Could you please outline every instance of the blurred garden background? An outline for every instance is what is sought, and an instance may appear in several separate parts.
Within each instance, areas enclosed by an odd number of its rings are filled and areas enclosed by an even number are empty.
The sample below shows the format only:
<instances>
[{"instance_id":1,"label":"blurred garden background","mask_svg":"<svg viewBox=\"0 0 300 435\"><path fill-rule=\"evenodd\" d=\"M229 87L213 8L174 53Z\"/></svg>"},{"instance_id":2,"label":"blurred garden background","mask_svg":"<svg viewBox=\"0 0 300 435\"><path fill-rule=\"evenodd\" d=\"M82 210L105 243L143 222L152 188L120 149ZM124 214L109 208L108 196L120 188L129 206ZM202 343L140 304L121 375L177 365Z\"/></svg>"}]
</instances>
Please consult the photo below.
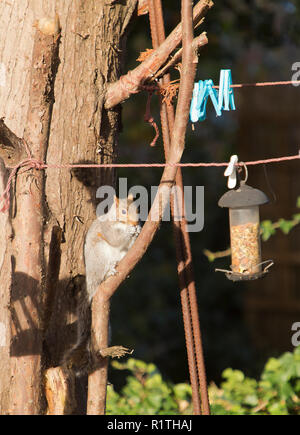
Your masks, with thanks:
<instances>
[{"instance_id":1,"label":"blurred garden background","mask_svg":"<svg viewBox=\"0 0 300 435\"><path fill-rule=\"evenodd\" d=\"M215 273L214 268L229 268L230 257L210 262L203 251L207 249L213 252L225 250L229 245L228 215L216 205L227 187L223 168L194 168L183 170L184 185L205 187L205 227L200 233L190 233L208 382L220 383L223 371L228 368L241 371L247 376L258 379L267 360L294 349L291 343L292 324L300 320L300 224L286 234L280 229L262 244L263 260L273 259L275 263L267 278L247 283L231 283L222 273ZM218 0L197 32L207 31L209 43L200 53L197 79L211 79L218 85L220 69L231 68L234 83L292 80L292 65L299 60L300 24L300 4L295 0ZM112 299L112 343L134 348L133 357L156 365L166 380L175 383L189 382L172 227L171 223L163 223L147 253L129 278ZM235 90L236 111L225 112L217 119L212 105L208 103L208 117L204 122L196 123L194 132L190 123L183 162L227 162L232 154L237 154L242 161L270 158L298 154L300 141L299 104L300 88L292 86L248 88ZM277 221L281 218L290 219L298 212L296 199L300 196L299 163L295 161L249 168L249 185L263 190L272 201L261 208L262 220ZM143 121L147 94L142 92L123 104L123 129L118 150L120 163L147 163L164 161L161 135L155 148L149 147L154 135L154 129ZM128 53L125 70L135 68L140 53L151 47L148 18L147 14L137 20L128 41ZM128 186L143 185L149 189L159 183L161 169L126 169L118 171L118 177L128 177ZM168 34L180 20L180 1L163 0L164 14ZM125 382L124 373L111 368L109 380L118 392ZM151 109L156 121L160 123L158 98L153 96ZM172 79L180 77L178 71L173 70Z\"/></svg>"}]
</instances>

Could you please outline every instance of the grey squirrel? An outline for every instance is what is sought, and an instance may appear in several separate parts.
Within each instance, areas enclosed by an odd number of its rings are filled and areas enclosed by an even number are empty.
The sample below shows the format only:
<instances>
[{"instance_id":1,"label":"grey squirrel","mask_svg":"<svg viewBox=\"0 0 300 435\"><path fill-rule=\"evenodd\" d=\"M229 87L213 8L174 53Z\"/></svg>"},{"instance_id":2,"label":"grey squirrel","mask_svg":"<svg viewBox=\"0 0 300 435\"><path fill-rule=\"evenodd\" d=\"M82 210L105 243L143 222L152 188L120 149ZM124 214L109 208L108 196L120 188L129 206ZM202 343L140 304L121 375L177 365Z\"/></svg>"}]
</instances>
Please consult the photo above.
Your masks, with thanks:
<instances>
[{"instance_id":1,"label":"grey squirrel","mask_svg":"<svg viewBox=\"0 0 300 435\"><path fill-rule=\"evenodd\" d=\"M82 294L78 304L78 317L77 340L75 344L65 359L70 366L70 360L75 368L79 366L81 370L86 363L86 357L82 357L82 351L87 354L87 342L90 330L90 309L91 303L99 285L110 276L116 274L116 267L118 263L126 254L133 244L140 232L141 228L137 208L133 202L133 196L131 194L126 198L119 199L115 196L112 204L107 213L97 217L90 226L85 239L84 248L84 254L86 274L86 289Z\"/></svg>"},{"instance_id":2,"label":"grey squirrel","mask_svg":"<svg viewBox=\"0 0 300 435\"><path fill-rule=\"evenodd\" d=\"M141 229L137 209L133 203L133 196L129 195L126 199L118 199L115 195L113 203L109 210L106 214L95 219L88 231L86 236L84 248L84 253L86 273L86 280L88 299L91 301L97 289L98 285L108 277L116 273L116 265L125 255L133 244Z\"/></svg>"}]
</instances>

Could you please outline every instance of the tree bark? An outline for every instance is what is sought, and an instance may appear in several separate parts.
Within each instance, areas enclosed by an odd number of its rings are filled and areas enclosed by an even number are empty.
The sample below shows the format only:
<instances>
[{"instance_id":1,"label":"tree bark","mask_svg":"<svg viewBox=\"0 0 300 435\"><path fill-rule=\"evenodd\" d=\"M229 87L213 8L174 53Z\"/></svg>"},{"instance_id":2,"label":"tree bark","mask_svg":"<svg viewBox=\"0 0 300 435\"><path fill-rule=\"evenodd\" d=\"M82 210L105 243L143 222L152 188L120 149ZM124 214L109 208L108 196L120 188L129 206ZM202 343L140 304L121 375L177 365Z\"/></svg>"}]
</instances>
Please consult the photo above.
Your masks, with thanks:
<instances>
[{"instance_id":1,"label":"tree bark","mask_svg":"<svg viewBox=\"0 0 300 435\"><path fill-rule=\"evenodd\" d=\"M68 7L62 6L64 11L60 12L62 29L61 64L58 72L56 88L56 102L54 110L47 161L55 164L66 163L110 163L115 160L117 152L117 142L120 125L120 106L106 111L103 106L106 83L117 79L121 74L123 53L126 40L126 29L136 5L136 0L131 0L110 5L103 1L87 2L82 0L75 2L69 1ZM67 347L75 340L76 326L76 312L73 292L78 293L77 277L84 275L83 248L85 233L95 216L95 191L102 184L115 185L115 171L83 169L71 172L64 170L47 170L46 196L53 224L57 224L63 229L63 242L61 246L61 267L59 279L58 298L54 307L55 313L48 335L48 341L52 358L51 365L58 364Z\"/></svg>"},{"instance_id":2,"label":"tree bark","mask_svg":"<svg viewBox=\"0 0 300 435\"><path fill-rule=\"evenodd\" d=\"M118 135L120 127L120 106L106 111L102 105L107 82L117 80L121 74L127 27L136 7L136 0L128 0L111 4L105 1L67 0L56 5L62 29L59 51L60 62L54 90L55 99L46 161L51 164L72 163L112 163L116 156ZM114 184L115 174L113 170L80 170L71 172L67 170L50 169L46 171L44 228L44 243L34 240L36 250L44 248L44 253L37 252L38 256L43 255L47 265L50 241L54 226L62 230L61 263L52 315L46 337L47 353L47 367L58 364L63 354L75 340L76 328L76 293L80 291L84 272L83 245L86 230L95 216L95 190L102 184ZM1 51L0 114L11 131L18 137L23 137L29 104L30 78L29 74L35 29L33 25L38 18L55 15L54 4L50 1L39 2L31 0L27 2L0 2L0 47ZM10 222L6 217L0 217L3 222L3 243L0 248L1 269L0 274L2 281L0 298L4 305L0 312L0 320L5 337L0 344L0 414L10 413L8 396L15 398L18 392L11 389L13 381L7 374L8 363L12 361L9 346L10 334L7 328L9 315L9 296L12 283L11 261L12 255ZM20 268L19 280L13 282L14 290L13 294L17 295L23 284L21 273L26 274L31 292L38 291L38 286L30 275L28 267ZM16 215L11 217L13 223L22 225L23 230L31 226L31 221L24 222L16 209ZM40 344L40 329L34 321L28 327ZM34 315L36 309L31 298L28 316ZM24 188L26 173L18 181L17 187ZM22 413L33 413L29 408L17 409ZM32 355L40 366L38 358L38 352ZM16 306L17 318L22 309ZM40 383L36 397L40 398ZM19 245L20 252L24 249ZM26 309L27 303L21 308Z\"/></svg>"},{"instance_id":3,"label":"tree bark","mask_svg":"<svg viewBox=\"0 0 300 435\"><path fill-rule=\"evenodd\" d=\"M15 216L13 220L13 228L14 232L12 261L14 270L13 276L10 307L11 313L11 342L10 346L11 366L10 406L9 413L16 414L40 414L42 404L42 328L44 277L43 229L44 211L44 171L29 170L30 172L24 171L18 175L16 185L16 195ZM36 29L32 60L29 104L24 139L32 156L39 161L44 161L46 156L53 103L53 87L58 62L57 53L58 41L54 42L54 36L44 34Z\"/></svg>"},{"instance_id":4,"label":"tree bark","mask_svg":"<svg viewBox=\"0 0 300 435\"><path fill-rule=\"evenodd\" d=\"M10 334L10 315L9 311L10 299L10 285L12 277L11 256L11 252L10 238L12 234L12 230L10 220L8 214L0 213L0 224L1 228L0 237L0 280L1 284L0 289L0 414L4 414L9 407L9 391L10 383L9 376L7 376L7 371L10 366L10 356L9 352ZM0 192L4 190L7 179L7 171L1 158L0 160Z\"/></svg>"}]
</instances>

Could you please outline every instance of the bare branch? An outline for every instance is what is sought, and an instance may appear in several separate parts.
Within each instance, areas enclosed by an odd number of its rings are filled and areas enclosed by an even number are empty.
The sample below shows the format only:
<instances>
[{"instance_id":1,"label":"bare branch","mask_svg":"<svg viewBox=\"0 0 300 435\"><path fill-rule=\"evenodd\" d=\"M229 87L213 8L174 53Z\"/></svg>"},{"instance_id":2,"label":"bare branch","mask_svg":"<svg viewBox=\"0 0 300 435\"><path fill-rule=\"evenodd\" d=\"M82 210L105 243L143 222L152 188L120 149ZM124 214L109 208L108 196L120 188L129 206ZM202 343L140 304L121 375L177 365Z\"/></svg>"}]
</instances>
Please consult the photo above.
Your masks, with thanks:
<instances>
[{"instance_id":1,"label":"bare branch","mask_svg":"<svg viewBox=\"0 0 300 435\"><path fill-rule=\"evenodd\" d=\"M97 355L98 362L99 364L96 370L89 374L88 383L88 391L87 414L90 415L96 414L97 415L101 415L105 414L107 388L108 374L108 368L109 358L101 356L101 350L108 348L108 339L110 304L110 300L106 298L103 292L97 290L97 294L94 296L92 304L92 316L91 339L92 348L93 352L93 356Z\"/></svg>"},{"instance_id":2,"label":"bare branch","mask_svg":"<svg viewBox=\"0 0 300 435\"><path fill-rule=\"evenodd\" d=\"M182 48L180 48L171 58L168 63L155 74L151 81L161 78L164 75L181 60L182 56ZM202 34L195 38L194 37L193 44L193 48L196 53L199 49L207 44L208 44L208 40L206 32L203 32Z\"/></svg>"},{"instance_id":3,"label":"bare branch","mask_svg":"<svg viewBox=\"0 0 300 435\"><path fill-rule=\"evenodd\" d=\"M0 120L0 156L3 160L6 167L13 167L18 163L25 158L25 152L24 145L22 139L18 138L6 125L2 117Z\"/></svg>"},{"instance_id":4,"label":"bare branch","mask_svg":"<svg viewBox=\"0 0 300 435\"><path fill-rule=\"evenodd\" d=\"M165 63L170 55L180 43L182 39L182 24L180 23L171 33L161 45L143 62L137 67L115 82L110 84L107 89L105 107L108 109L112 108L123 101L129 98L133 94L139 92L140 85L142 85L147 79L151 79ZM194 8L193 13L193 21L195 26L198 23L209 9L213 6L213 2L210 0L200 0Z\"/></svg>"},{"instance_id":5,"label":"bare branch","mask_svg":"<svg viewBox=\"0 0 300 435\"><path fill-rule=\"evenodd\" d=\"M203 254L207 257L210 262L216 261L214 260L216 259L223 258L231 255L231 250L229 247L228 249L223 251L213 252L207 249L203 250Z\"/></svg>"},{"instance_id":6,"label":"bare branch","mask_svg":"<svg viewBox=\"0 0 300 435\"><path fill-rule=\"evenodd\" d=\"M117 267L117 274L104 281L99 287L92 303L92 348L96 352L108 346L108 336L107 332L110 298L142 257L150 244L157 230L164 209L169 199L171 187L176 179L177 168L173 166L166 166L161 179L160 185L148 218L138 238L131 249ZM167 163L179 163L184 149L186 129L188 121L189 110L196 70L196 63L194 63L194 54L192 46L193 36L192 4L190 0L182 0L183 53L182 60L182 69L175 123ZM103 414L105 410L105 403L107 379L107 357L103 362L103 367L93 373L89 376L88 399L88 414ZM159 219L151 221L151 214L152 210L159 210Z\"/></svg>"}]
</instances>

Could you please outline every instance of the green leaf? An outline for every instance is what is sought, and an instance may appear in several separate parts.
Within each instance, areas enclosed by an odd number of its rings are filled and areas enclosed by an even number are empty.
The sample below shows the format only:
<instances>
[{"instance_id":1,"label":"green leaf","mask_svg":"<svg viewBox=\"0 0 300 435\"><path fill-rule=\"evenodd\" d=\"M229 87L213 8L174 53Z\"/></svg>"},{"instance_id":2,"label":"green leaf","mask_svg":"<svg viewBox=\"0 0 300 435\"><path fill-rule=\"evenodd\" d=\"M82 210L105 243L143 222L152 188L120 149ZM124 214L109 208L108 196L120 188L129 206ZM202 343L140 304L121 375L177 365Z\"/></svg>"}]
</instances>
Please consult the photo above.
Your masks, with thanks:
<instances>
[{"instance_id":1,"label":"green leaf","mask_svg":"<svg viewBox=\"0 0 300 435\"><path fill-rule=\"evenodd\" d=\"M293 389L291 385L287 382L281 385L280 392L281 398L286 401L291 397L292 397L293 393Z\"/></svg>"},{"instance_id":2,"label":"green leaf","mask_svg":"<svg viewBox=\"0 0 300 435\"><path fill-rule=\"evenodd\" d=\"M266 241L273 235L276 233L276 230L273 225L272 221L268 220L266 220L261 223L262 237L263 240Z\"/></svg>"},{"instance_id":3,"label":"green leaf","mask_svg":"<svg viewBox=\"0 0 300 435\"><path fill-rule=\"evenodd\" d=\"M294 226L295 226L293 221L283 220L285 219L280 219L278 222L280 228L284 234L289 234L289 233Z\"/></svg>"},{"instance_id":4,"label":"green leaf","mask_svg":"<svg viewBox=\"0 0 300 435\"><path fill-rule=\"evenodd\" d=\"M148 378L145 383L145 387L148 388L163 387L163 382L162 377L161 375L157 373Z\"/></svg>"},{"instance_id":5,"label":"green leaf","mask_svg":"<svg viewBox=\"0 0 300 435\"><path fill-rule=\"evenodd\" d=\"M267 363L265 367L265 371L268 372L275 372L279 369L281 365L280 361L274 358L270 358Z\"/></svg>"},{"instance_id":6,"label":"green leaf","mask_svg":"<svg viewBox=\"0 0 300 435\"><path fill-rule=\"evenodd\" d=\"M127 368L130 370L135 370L144 371L144 373L147 369L147 364L144 362L140 360L132 359L134 358L129 358L127 361Z\"/></svg>"},{"instance_id":7,"label":"green leaf","mask_svg":"<svg viewBox=\"0 0 300 435\"><path fill-rule=\"evenodd\" d=\"M190 385L188 384L181 383L174 386L174 391L176 399L181 400L185 400L191 398L192 394L192 390Z\"/></svg>"},{"instance_id":8,"label":"green leaf","mask_svg":"<svg viewBox=\"0 0 300 435\"><path fill-rule=\"evenodd\" d=\"M270 405L269 407L268 405L268 410L271 415L288 415L288 411L286 406L284 402L282 401L283 402L278 402Z\"/></svg>"},{"instance_id":9,"label":"green leaf","mask_svg":"<svg viewBox=\"0 0 300 435\"><path fill-rule=\"evenodd\" d=\"M258 405L258 398L256 394L250 394L252 395L247 395L244 399L244 403L247 405L252 406L254 407Z\"/></svg>"},{"instance_id":10,"label":"green leaf","mask_svg":"<svg viewBox=\"0 0 300 435\"><path fill-rule=\"evenodd\" d=\"M150 394L152 395L148 395L147 399L147 403L152 407L155 409L159 409L162 403L162 397L158 394Z\"/></svg>"},{"instance_id":11,"label":"green leaf","mask_svg":"<svg viewBox=\"0 0 300 435\"><path fill-rule=\"evenodd\" d=\"M300 213L296 214L294 214L293 217L294 220L300 223Z\"/></svg>"}]
</instances>

